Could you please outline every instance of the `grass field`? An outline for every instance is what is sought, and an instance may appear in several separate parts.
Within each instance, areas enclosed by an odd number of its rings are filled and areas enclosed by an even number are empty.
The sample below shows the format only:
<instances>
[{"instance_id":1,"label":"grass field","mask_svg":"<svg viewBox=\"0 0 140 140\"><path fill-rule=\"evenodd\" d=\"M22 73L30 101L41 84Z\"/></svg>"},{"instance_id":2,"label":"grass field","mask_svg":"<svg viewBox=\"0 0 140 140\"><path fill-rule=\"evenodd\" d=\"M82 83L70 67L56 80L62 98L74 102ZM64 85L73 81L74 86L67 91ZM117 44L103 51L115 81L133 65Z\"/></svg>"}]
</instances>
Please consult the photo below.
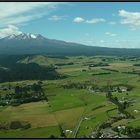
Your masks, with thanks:
<instances>
[{"instance_id":1,"label":"grass field","mask_svg":"<svg viewBox=\"0 0 140 140\"><path fill-rule=\"evenodd\" d=\"M24 130L19 129L15 130L0 130L0 138L9 138L7 137L18 138L20 137L25 138L29 137L31 138L36 137L40 138L53 136L57 137L61 137L59 125L65 130L71 130L72 133L66 131L66 137L73 137L73 132L77 126L78 120L82 117L79 128L77 132L77 137L81 137L88 136L95 130L98 125L110 119L110 117L119 117L117 106L109 102L106 97L106 92L92 92L87 89L79 89L75 88L65 89L61 86L69 81L74 82L79 82L92 81L96 83L99 87L106 86L108 82L112 85L122 84L126 84L134 86L133 90L120 93L116 92L113 92L113 96L117 96L120 101L122 98L126 98L132 101L132 105L127 108L127 111L131 113L135 116L135 119L129 119L121 120L112 124L112 127L122 125L127 125L135 127L140 126L140 112L136 112L133 110L139 110L140 106L140 78L138 74L134 74L122 73L134 70L140 71L140 67L138 67L132 65L138 62L127 60L123 61L118 59L107 59L108 66L100 67L90 67L84 65L87 64L92 64L96 63L101 62L103 58L111 58L107 56L102 58L102 56L91 57L83 56L79 56L71 57L67 56L67 59L51 58L44 56L39 55L31 58L27 58L18 62L23 63L30 63L32 62L47 66L50 65L60 64L61 63L67 65L58 66L57 71L60 73L67 75L67 78L58 80L47 80L43 81L43 88L45 93L48 98L48 102L41 101L28 103L17 106L0 106L0 122L9 122L17 120L29 122L31 124L31 128ZM11 82L9 83L14 87L16 84L21 85L28 83L33 83L37 81L28 81ZM9 82L5 83L1 83L0 86L8 86ZM6 94L7 91L0 90L0 94ZM100 73L104 73L106 72L110 72L110 74L106 74L100 75ZM66 64L73 61L73 65L68 65ZM107 70L109 69L118 70L118 72ZM115 109L107 113L107 111L113 109L114 107Z\"/></svg>"}]
</instances>

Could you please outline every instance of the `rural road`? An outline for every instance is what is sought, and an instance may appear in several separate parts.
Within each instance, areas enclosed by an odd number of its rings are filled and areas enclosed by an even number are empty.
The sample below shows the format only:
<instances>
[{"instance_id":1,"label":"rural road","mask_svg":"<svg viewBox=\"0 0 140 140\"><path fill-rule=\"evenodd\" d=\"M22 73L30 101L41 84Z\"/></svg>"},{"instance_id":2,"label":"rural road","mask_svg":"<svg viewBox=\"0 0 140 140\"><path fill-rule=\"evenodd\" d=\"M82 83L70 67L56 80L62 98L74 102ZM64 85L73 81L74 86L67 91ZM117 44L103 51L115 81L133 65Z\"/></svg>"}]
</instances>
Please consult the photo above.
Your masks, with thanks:
<instances>
[{"instance_id":1,"label":"rural road","mask_svg":"<svg viewBox=\"0 0 140 140\"><path fill-rule=\"evenodd\" d=\"M84 114L86 110L86 107L83 112L76 125L73 131L73 136L71 137L76 138L78 131L82 122L84 118Z\"/></svg>"}]
</instances>

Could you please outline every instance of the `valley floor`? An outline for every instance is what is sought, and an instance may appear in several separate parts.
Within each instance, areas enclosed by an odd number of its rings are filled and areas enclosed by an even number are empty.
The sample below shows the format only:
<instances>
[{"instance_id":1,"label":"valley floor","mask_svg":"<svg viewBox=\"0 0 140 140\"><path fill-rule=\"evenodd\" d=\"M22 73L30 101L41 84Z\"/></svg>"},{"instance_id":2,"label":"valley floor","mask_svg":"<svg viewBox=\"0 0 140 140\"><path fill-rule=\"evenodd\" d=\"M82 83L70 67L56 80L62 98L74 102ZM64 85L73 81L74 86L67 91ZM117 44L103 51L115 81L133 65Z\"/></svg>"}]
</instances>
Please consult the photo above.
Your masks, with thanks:
<instances>
[{"instance_id":1,"label":"valley floor","mask_svg":"<svg viewBox=\"0 0 140 140\"><path fill-rule=\"evenodd\" d=\"M54 80L42 80L42 87L44 92L48 99L48 101L42 101L26 103L15 106L8 105L6 106L0 106L0 125L4 123L15 121L28 122L32 126L27 129L12 129L4 130L0 127L0 138L51 138L55 137L60 138L60 137L73 138L83 138L98 137L94 135L99 130L101 133L99 137L133 137L133 135L128 135L123 132L122 126L136 128L140 128L140 67L133 65L140 63L139 59L137 60L129 58L122 59L121 57L97 56L75 56L67 57L67 59L59 58L54 58L38 55L37 56L20 60L20 63L36 63L44 66L53 65L57 67L56 71L61 74L66 75L66 78ZM113 97L116 97L119 103L125 102L129 105L124 109L129 113L135 118L126 118L124 114L120 113L117 105L111 102L106 96L107 92L106 87L111 86L112 88L111 92ZM36 83L36 80L23 80L25 81L5 82L0 84L0 95L6 94L11 91L8 89L3 91L3 87L8 87L9 83L13 88L17 85L21 86ZM120 118L118 117L124 116L124 118L113 122L110 127L101 128L100 130L97 128L102 124L115 118ZM121 131L116 131L114 130L120 127ZM101 63L109 64L104 66ZM96 66L92 65L94 64L99 64ZM139 133L137 137L140 137Z\"/></svg>"}]
</instances>

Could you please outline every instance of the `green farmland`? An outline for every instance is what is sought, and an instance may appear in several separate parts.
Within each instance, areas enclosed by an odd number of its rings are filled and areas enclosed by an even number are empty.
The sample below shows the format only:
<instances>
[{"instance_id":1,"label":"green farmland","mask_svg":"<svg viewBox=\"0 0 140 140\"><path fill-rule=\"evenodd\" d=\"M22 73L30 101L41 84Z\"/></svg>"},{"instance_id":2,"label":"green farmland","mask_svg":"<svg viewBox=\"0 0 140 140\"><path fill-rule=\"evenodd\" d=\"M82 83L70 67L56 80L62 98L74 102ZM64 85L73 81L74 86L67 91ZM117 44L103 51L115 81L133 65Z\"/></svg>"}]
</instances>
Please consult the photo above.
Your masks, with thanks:
<instances>
[{"instance_id":1,"label":"green farmland","mask_svg":"<svg viewBox=\"0 0 140 140\"><path fill-rule=\"evenodd\" d=\"M134 137L131 135L129 135L113 130L119 126L132 127L133 129L140 128L140 66L134 66L134 64L140 64L140 60L127 57L124 60L122 57L100 56L65 56L65 58L57 58L44 55L35 55L33 56L27 56L15 62L17 63L24 64L28 64L35 63L42 67L54 66L57 73L65 76L65 78L57 79L41 80L42 84L41 84L43 92L45 97L47 97L47 101L41 99L37 101L20 103L19 105L13 105L9 104L0 106L0 138L62 138L88 138L92 137L93 132L98 134L97 130L102 134L103 132L110 133L113 131L115 133L120 133L119 136L122 137ZM3 99L2 97L8 93L13 93L15 86L31 85L38 82L39 80L15 80L8 82L0 82L0 90L1 102ZM123 109L133 116L133 118L129 117L125 117L125 114L119 112L117 104L110 101L106 96L108 92L108 87L111 87L111 92L112 98L117 98L117 100L120 104L124 102L130 104ZM30 128L21 128L13 129L2 126L10 124L12 122L16 122L16 121L30 124ZM106 122L110 121L114 118L118 118L124 116L120 119L113 121L110 126L98 130L99 126ZM9 90L9 84L11 88ZM3 100L7 102L9 101Z\"/></svg>"}]
</instances>

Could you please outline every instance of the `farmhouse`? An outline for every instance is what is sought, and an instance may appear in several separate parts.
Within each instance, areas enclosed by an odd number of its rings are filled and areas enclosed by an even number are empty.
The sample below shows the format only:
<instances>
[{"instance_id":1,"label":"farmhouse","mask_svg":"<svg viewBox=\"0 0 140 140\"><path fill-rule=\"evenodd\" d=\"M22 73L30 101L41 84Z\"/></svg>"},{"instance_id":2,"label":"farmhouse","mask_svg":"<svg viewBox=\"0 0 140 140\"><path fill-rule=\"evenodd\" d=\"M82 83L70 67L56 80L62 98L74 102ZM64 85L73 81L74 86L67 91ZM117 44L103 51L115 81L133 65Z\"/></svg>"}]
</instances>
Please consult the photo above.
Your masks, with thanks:
<instances>
[{"instance_id":1,"label":"farmhouse","mask_svg":"<svg viewBox=\"0 0 140 140\"><path fill-rule=\"evenodd\" d=\"M72 131L70 130L64 130L67 132L72 133Z\"/></svg>"}]
</instances>

